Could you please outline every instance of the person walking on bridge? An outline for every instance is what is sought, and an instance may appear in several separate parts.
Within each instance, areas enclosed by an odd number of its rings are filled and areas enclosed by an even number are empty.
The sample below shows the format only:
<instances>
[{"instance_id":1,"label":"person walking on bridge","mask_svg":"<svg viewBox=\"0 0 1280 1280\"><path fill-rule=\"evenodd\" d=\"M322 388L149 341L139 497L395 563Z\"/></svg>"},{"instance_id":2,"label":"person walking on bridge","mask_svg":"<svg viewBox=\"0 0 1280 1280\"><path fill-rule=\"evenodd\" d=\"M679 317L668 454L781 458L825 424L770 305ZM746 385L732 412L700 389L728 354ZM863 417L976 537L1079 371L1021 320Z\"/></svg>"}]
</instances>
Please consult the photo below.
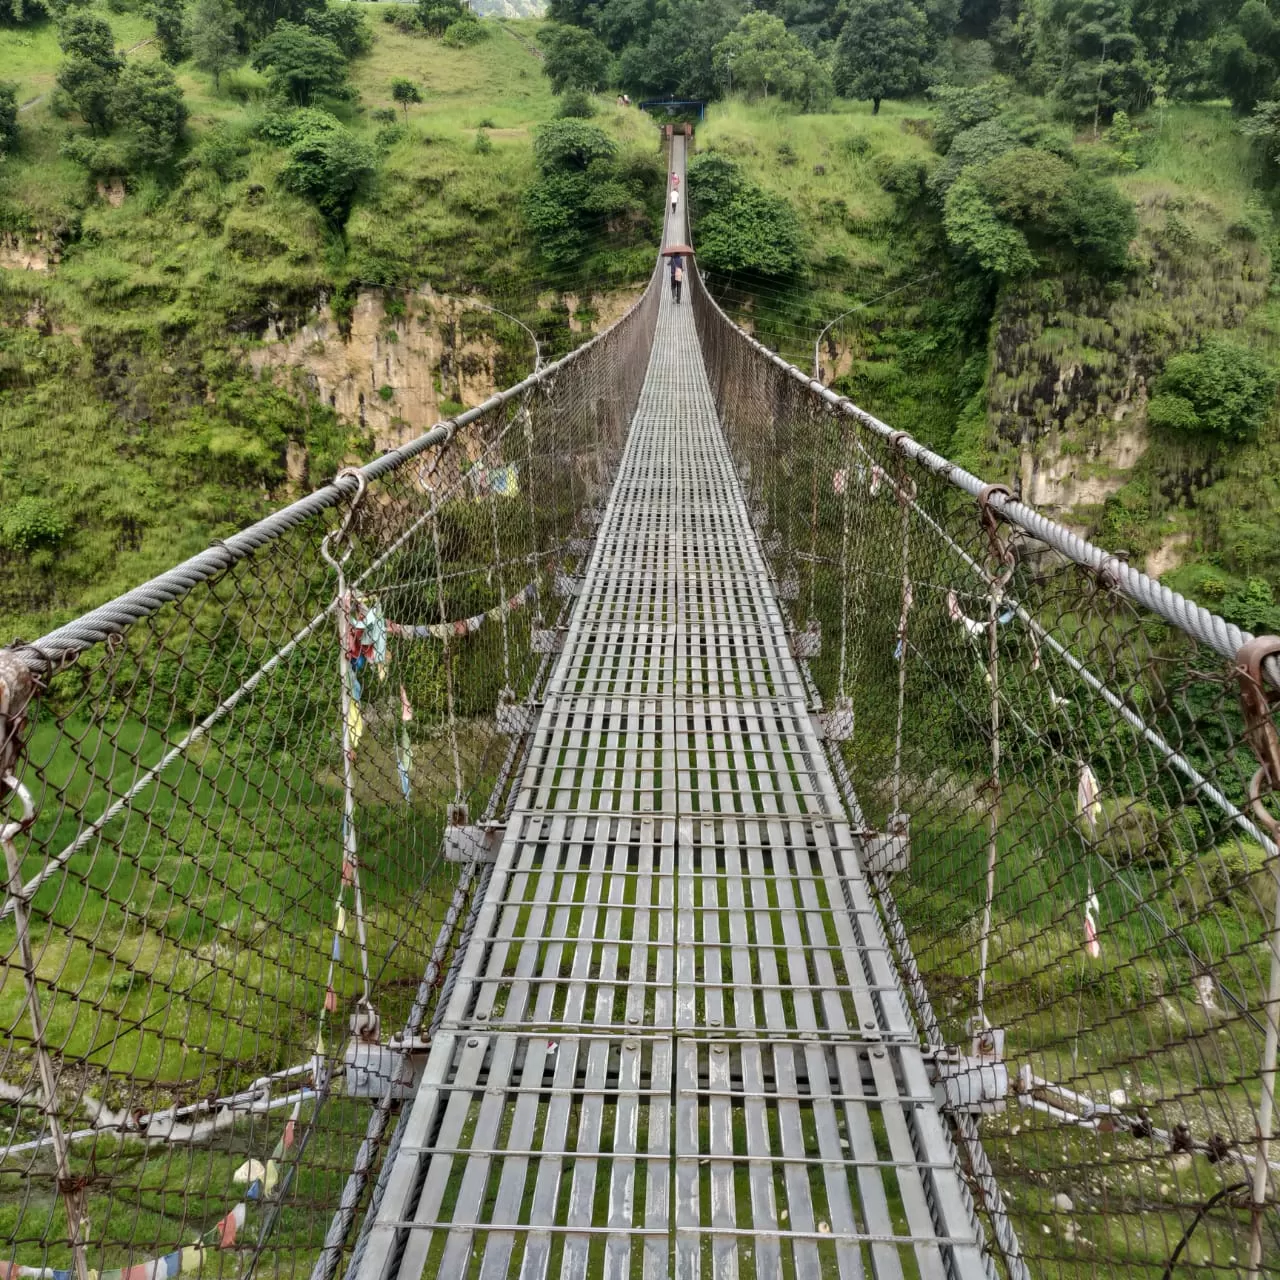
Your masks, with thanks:
<instances>
[{"instance_id":1,"label":"person walking on bridge","mask_svg":"<svg viewBox=\"0 0 1280 1280\"><path fill-rule=\"evenodd\" d=\"M684 270L683 256L679 254L673 254L670 259L670 274L672 297L677 306L681 300L682 286Z\"/></svg>"},{"instance_id":2,"label":"person walking on bridge","mask_svg":"<svg viewBox=\"0 0 1280 1280\"><path fill-rule=\"evenodd\" d=\"M670 193L670 210L673 217L676 213L679 200L679 192L677 188L673 187Z\"/></svg>"}]
</instances>

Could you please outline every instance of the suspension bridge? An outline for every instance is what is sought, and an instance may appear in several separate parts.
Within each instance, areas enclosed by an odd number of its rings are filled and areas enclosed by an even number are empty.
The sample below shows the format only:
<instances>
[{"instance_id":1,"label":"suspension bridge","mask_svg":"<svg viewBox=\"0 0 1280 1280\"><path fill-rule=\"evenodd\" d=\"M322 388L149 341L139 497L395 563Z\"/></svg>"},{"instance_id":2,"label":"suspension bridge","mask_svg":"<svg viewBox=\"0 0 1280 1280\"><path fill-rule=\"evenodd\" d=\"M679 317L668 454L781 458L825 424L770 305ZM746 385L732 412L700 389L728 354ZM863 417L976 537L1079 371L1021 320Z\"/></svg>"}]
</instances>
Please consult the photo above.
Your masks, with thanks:
<instances>
[{"instance_id":1,"label":"suspension bridge","mask_svg":"<svg viewBox=\"0 0 1280 1280\"><path fill-rule=\"evenodd\" d=\"M616 326L507 391L41 640L0 651L0 747L7 879L0 992L0 1272L42 1280L148 1280L204 1272L414 1280L420 1277L987 1277L1273 1273L1280 1258L1274 1094L1280 990L1275 640L1252 638L886 426L768 352L723 315L694 270L678 304L659 265L644 297ZM664 246L687 239L684 213L671 213ZM674 137L670 168L683 175L686 139Z\"/></svg>"}]
</instances>

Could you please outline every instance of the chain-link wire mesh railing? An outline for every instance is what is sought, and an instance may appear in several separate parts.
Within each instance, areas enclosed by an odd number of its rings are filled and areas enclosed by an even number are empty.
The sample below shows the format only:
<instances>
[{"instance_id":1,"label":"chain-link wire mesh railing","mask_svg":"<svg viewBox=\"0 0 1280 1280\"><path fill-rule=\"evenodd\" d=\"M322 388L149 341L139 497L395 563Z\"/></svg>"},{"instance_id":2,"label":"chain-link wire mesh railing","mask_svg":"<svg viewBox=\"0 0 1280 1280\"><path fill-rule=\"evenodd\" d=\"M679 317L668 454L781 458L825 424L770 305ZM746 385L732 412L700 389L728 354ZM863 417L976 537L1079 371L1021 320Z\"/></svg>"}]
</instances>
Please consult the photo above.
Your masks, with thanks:
<instances>
[{"instance_id":1,"label":"chain-link wire mesh railing","mask_svg":"<svg viewBox=\"0 0 1280 1280\"><path fill-rule=\"evenodd\" d=\"M0 822L7 888L0 925L0 1274L138 1280L192 1273L333 1274L363 1197L390 1111L411 1092L432 1012L478 877L476 853L497 838L578 568L588 553L647 365L659 297L655 287L612 329L536 375L108 605L35 642L0 651Z\"/></svg>"},{"instance_id":2,"label":"chain-link wire mesh railing","mask_svg":"<svg viewBox=\"0 0 1280 1280\"><path fill-rule=\"evenodd\" d=\"M1278 697L1270 643L1240 649L1250 638L841 400L734 327L695 280L693 298L704 355L725 429L823 718L824 733L844 779L901 971L934 1056L938 1086L951 1099L961 1152L1011 1275L1161 1277L1190 1268L1225 1275L1275 1274L1280 1261L1274 1073L1280 966L1277 938L1277 801L1266 793L1280 782L1280 752L1268 700Z\"/></svg>"}]
</instances>

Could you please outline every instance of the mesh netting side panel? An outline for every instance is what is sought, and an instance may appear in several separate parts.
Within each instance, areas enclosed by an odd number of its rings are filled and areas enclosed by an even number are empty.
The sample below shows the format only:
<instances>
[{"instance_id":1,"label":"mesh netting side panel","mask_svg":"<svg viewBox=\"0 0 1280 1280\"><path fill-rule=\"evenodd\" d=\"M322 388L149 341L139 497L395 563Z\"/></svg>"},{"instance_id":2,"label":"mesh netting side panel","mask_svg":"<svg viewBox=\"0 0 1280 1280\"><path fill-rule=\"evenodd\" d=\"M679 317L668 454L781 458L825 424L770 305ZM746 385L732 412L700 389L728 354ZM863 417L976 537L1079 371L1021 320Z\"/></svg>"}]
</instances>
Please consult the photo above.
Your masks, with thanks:
<instances>
[{"instance_id":1,"label":"mesh netting side panel","mask_svg":"<svg viewBox=\"0 0 1280 1280\"><path fill-rule=\"evenodd\" d=\"M1259 1164L1263 1075L1279 871L1275 847L1252 818L1247 792L1258 763L1245 739L1236 676L1221 655L1137 605L1105 580L1022 531L998 522L994 545L974 499L942 475L904 458L883 435L765 356L701 294L696 312L714 394L778 587L827 715L830 751L846 768L851 798L866 824L861 861L871 870L897 868L890 891L924 984L913 992L925 1037L976 1056L1002 1045L1007 1091L991 1055L982 1088L1003 1100L980 1119L980 1133L1033 1275L1161 1276L1191 1227L1179 1261L1235 1275L1254 1259L1273 1269L1280 1254L1280 1219ZM1252 1212L1259 1189L1271 1205Z\"/></svg>"},{"instance_id":2,"label":"mesh netting side panel","mask_svg":"<svg viewBox=\"0 0 1280 1280\"><path fill-rule=\"evenodd\" d=\"M654 289L607 334L460 425L449 443L423 449L371 481L361 498L314 512L166 605L47 668L21 729L9 801L10 893L0 925L0 1267L71 1272L148 1266L147 1277L193 1272L309 1274L396 1056L394 1035L425 1030L467 906L457 892L469 843L503 817L567 602L563 580L585 565L648 362L658 294ZM320 552L327 534L347 591ZM24 790L34 819L19 831Z\"/></svg>"}]
</instances>

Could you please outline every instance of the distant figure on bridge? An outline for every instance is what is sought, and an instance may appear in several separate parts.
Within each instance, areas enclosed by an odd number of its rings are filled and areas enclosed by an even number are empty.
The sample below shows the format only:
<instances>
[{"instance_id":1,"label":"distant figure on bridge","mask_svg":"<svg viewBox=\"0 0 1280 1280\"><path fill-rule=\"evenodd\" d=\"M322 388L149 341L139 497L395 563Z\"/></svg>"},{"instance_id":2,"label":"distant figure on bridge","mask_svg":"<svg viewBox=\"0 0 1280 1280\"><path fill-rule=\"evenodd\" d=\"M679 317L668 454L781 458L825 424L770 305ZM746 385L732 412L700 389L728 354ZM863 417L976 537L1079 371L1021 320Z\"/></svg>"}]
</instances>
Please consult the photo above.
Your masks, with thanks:
<instances>
[{"instance_id":1,"label":"distant figure on bridge","mask_svg":"<svg viewBox=\"0 0 1280 1280\"><path fill-rule=\"evenodd\" d=\"M677 189L673 188L670 194L670 207L672 215L674 215L677 209L679 198L679 193Z\"/></svg>"},{"instance_id":2,"label":"distant figure on bridge","mask_svg":"<svg viewBox=\"0 0 1280 1280\"><path fill-rule=\"evenodd\" d=\"M676 304L680 304L684 269L683 258L680 254L674 254L670 259L670 273L672 296Z\"/></svg>"}]
</instances>

